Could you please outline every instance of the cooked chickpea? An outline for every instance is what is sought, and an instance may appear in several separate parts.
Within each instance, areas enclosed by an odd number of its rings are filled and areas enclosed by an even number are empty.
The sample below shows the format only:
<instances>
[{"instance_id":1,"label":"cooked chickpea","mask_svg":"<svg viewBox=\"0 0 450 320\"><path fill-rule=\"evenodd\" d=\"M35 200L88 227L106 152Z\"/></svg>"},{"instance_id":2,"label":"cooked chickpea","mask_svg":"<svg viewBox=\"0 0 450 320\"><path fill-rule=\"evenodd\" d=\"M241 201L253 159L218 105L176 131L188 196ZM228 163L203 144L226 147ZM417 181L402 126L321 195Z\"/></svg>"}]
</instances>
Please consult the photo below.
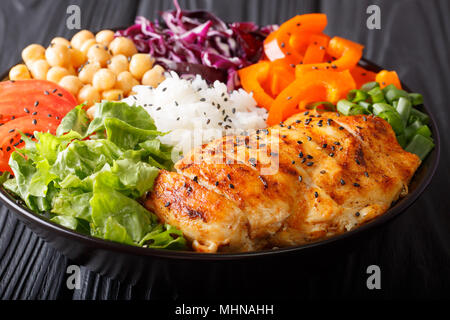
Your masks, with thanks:
<instances>
[{"instance_id":1,"label":"cooked chickpea","mask_svg":"<svg viewBox=\"0 0 450 320\"><path fill-rule=\"evenodd\" d=\"M121 54L112 57L110 61L107 63L108 69L109 69L117 75L124 71L128 71L129 65L127 57Z\"/></svg>"},{"instance_id":2,"label":"cooked chickpea","mask_svg":"<svg viewBox=\"0 0 450 320\"><path fill-rule=\"evenodd\" d=\"M47 73L50 67L46 59L41 59L32 62L29 67L30 72L34 79L42 80L46 80Z\"/></svg>"},{"instance_id":3,"label":"cooked chickpea","mask_svg":"<svg viewBox=\"0 0 450 320\"><path fill-rule=\"evenodd\" d=\"M153 64L153 60L150 56L149 54L148 54L139 53L132 56L129 66L129 70L133 76L134 77L139 80L141 79L145 72L146 72L152 68Z\"/></svg>"},{"instance_id":4,"label":"cooked chickpea","mask_svg":"<svg viewBox=\"0 0 450 320\"><path fill-rule=\"evenodd\" d=\"M82 46L84 42L90 39L94 39L95 38L93 33L87 30L81 30L72 37L71 42L72 47L81 50L81 46Z\"/></svg>"},{"instance_id":5,"label":"cooked chickpea","mask_svg":"<svg viewBox=\"0 0 450 320\"><path fill-rule=\"evenodd\" d=\"M152 68L152 69L147 71L142 77L142 81L141 81L143 85L149 85L147 86L157 87L161 82L165 80L164 72L165 72L164 68L158 65L157 65Z\"/></svg>"},{"instance_id":6,"label":"cooked chickpea","mask_svg":"<svg viewBox=\"0 0 450 320\"><path fill-rule=\"evenodd\" d=\"M116 87L117 89L121 89L123 91L124 95L128 95L128 94L132 89L134 86L139 84L139 82L133 77L129 71L122 71L117 77Z\"/></svg>"},{"instance_id":7,"label":"cooked chickpea","mask_svg":"<svg viewBox=\"0 0 450 320\"><path fill-rule=\"evenodd\" d=\"M78 49L74 48L69 48L71 60L71 63L74 68L79 68L82 64L86 62L86 55Z\"/></svg>"},{"instance_id":8,"label":"cooked chickpea","mask_svg":"<svg viewBox=\"0 0 450 320\"><path fill-rule=\"evenodd\" d=\"M109 48L112 51L113 55L122 54L130 58L133 54L137 53L137 49L135 45L132 40L125 37L117 37L110 43Z\"/></svg>"},{"instance_id":9,"label":"cooked chickpea","mask_svg":"<svg viewBox=\"0 0 450 320\"><path fill-rule=\"evenodd\" d=\"M81 81L86 84L92 83L94 74L102 68L98 62L92 62L94 63L89 63L83 66L81 70L79 72L78 76Z\"/></svg>"},{"instance_id":10,"label":"cooked chickpea","mask_svg":"<svg viewBox=\"0 0 450 320\"><path fill-rule=\"evenodd\" d=\"M102 98L109 101L114 101L121 100L124 96L123 91L119 89L111 89L102 92Z\"/></svg>"},{"instance_id":11,"label":"cooked chickpea","mask_svg":"<svg viewBox=\"0 0 450 320\"><path fill-rule=\"evenodd\" d=\"M24 62L28 64L33 61L39 60L41 59L45 59L45 48L42 46L38 44L32 44L23 49L23 50L21 55Z\"/></svg>"},{"instance_id":12,"label":"cooked chickpea","mask_svg":"<svg viewBox=\"0 0 450 320\"><path fill-rule=\"evenodd\" d=\"M56 37L51 40L50 44L60 44L65 46L68 47L70 46L70 41L62 37Z\"/></svg>"},{"instance_id":13,"label":"cooked chickpea","mask_svg":"<svg viewBox=\"0 0 450 320\"><path fill-rule=\"evenodd\" d=\"M90 39L86 41L85 41L81 47L80 51L82 51L85 56L86 54L86 57L89 50L92 46L97 45L97 41L96 43L95 39Z\"/></svg>"},{"instance_id":14,"label":"cooked chickpea","mask_svg":"<svg viewBox=\"0 0 450 320\"><path fill-rule=\"evenodd\" d=\"M109 61L111 57L110 55L103 45L97 44L93 46L88 50L87 57L89 62L93 62L95 61L99 62L102 67L106 67L107 61Z\"/></svg>"},{"instance_id":15,"label":"cooked chickpea","mask_svg":"<svg viewBox=\"0 0 450 320\"><path fill-rule=\"evenodd\" d=\"M94 74L92 83L94 87L95 88L100 91L103 91L111 89L114 87L116 80L116 76L111 70L104 68L98 71Z\"/></svg>"},{"instance_id":16,"label":"cooked chickpea","mask_svg":"<svg viewBox=\"0 0 450 320\"><path fill-rule=\"evenodd\" d=\"M114 32L110 30L103 30L99 32L98 32L95 37L97 42L105 46L109 46L109 45L114 39Z\"/></svg>"},{"instance_id":17,"label":"cooked chickpea","mask_svg":"<svg viewBox=\"0 0 450 320\"><path fill-rule=\"evenodd\" d=\"M68 75L69 75L69 71L65 68L59 66L55 66L51 68L48 71L46 78L49 82L50 81L57 83L64 77Z\"/></svg>"},{"instance_id":18,"label":"cooked chickpea","mask_svg":"<svg viewBox=\"0 0 450 320\"><path fill-rule=\"evenodd\" d=\"M89 106L93 105L94 103L99 102L101 98L100 94L92 85L88 84L83 86L80 90L78 94L78 102L81 103L85 103Z\"/></svg>"},{"instance_id":19,"label":"cooked chickpea","mask_svg":"<svg viewBox=\"0 0 450 320\"><path fill-rule=\"evenodd\" d=\"M67 90L75 96L76 96L83 85L81 81L80 81L78 77L71 75L67 75L60 80L58 84Z\"/></svg>"},{"instance_id":20,"label":"cooked chickpea","mask_svg":"<svg viewBox=\"0 0 450 320\"><path fill-rule=\"evenodd\" d=\"M55 45L51 45L46 49L45 56L50 66L61 66L65 67L69 65L70 63L70 53L68 47L65 46L60 44L53 44Z\"/></svg>"},{"instance_id":21,"label":"cooked chickpea","mask_svg":"<svg viewBox=\"0 0 450 320\"><path fill-rule=\"evenodd\" d=\"M11 80L24 80L32 78L27 67L23 64L19 64L10 69L9 78Z\"/></svg>"}]
</instances>

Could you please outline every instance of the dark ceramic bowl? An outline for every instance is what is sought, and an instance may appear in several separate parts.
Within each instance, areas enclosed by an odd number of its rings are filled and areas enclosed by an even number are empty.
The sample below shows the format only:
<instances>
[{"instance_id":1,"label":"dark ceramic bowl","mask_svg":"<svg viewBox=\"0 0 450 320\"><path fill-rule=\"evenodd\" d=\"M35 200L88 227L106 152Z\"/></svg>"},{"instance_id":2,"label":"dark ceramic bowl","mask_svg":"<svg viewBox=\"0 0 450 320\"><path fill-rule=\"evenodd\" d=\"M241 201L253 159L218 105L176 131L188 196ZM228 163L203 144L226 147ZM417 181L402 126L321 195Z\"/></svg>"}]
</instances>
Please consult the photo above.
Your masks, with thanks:
<instances>
[{"instance_id":1,"label":"dark ceramic bowl","mask_svg":"<svg viewBox=\"0 0 450 320\"><path fill-rule=\"evenodd\" d=\"M440 150L440 137L434 116L426 106L422 110L430 116L430 123L436 146L416 172L411 182L408 195L395 203L386 213L363 226L351 231L322 241L286 248L244 253L207 254L203 253L159 250L131 246L108 241L77 233L32 212L24 206L18 204L15 198L0 187L0 200L21 220L43 239L76 263L86 266L93 271L124 281L142 284L170 292L181 292L187 288L205 292L196 279L209 279L204 284L209 287L222 285L226 287L231 279L236 279L237 274L241 280L253 276L256 269L264 274L275 272L275 268L283 268L288 265L309 264L316 269L315 261L329 260L332 256L346 254L383 225L407 210L417 199L429 184L438 165ZM362 59L361 66L373 71L379 71L381 67Z\"/></svg>"}]
</instances>

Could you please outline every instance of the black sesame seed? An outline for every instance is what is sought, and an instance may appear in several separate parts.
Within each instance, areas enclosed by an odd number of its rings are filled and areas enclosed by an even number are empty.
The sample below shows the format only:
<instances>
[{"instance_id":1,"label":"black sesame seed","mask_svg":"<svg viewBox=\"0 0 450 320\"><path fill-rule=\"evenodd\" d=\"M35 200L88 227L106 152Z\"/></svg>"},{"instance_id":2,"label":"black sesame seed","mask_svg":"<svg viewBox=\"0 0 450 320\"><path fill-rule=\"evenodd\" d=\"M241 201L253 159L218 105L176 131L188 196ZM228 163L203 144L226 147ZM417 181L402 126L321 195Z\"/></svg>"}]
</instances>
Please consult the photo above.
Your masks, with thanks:
<instances>
[{"instance_id":1,"label":"black sesame seed","mask_svg":"<svg viewBox=\"0 0 450 320\"><path fill-rule=\"evenodd\" d=\"M307 136L307 140L310 141L313 139L309 136Z\"/></svg>"},{"instance_id":2,"label":"black sesame seed","mask_svg":"<svg viewBox=\"0 0 450 320\"><path fill-rule=\"evenodd\" d=\"M303 154L301 151L298 155L299 158L303 158Z\"/></svg>"},{"instance_id":3,"label":"black sesame seed","mask_svg":"<svg viewBox=\"0 0 450 320\"><path fill-rule=\"evenodd\" d=\"M323 148L327 148L327 144L323 144L322 147Z\"/></svg>"},{"instance_id":4,"label":"black sesame seed","mask_svg":"<svg viewBox=\"0 0 450 320\"><path fill-rule=\"evenodd\" d=\"M321 170L320 172L321 174L325 174L327 172L325 170Z\"/></svg>"},{"instance_id":5,"label":"black sesame seed","mask_svg":"<svg viewBox=\"0 0 450 320\"><path fill-rule=\"evenodd\" d=\"M34 118L32 122L34 126L35 125L37 124L37 120L35 119Z\"/></svg>"},{"instance_id":6,"label":"black sesame seed","mask_svg":"<svg viewBox=\"0 0 450 320\"><path fill-rule=\"evenodd\" d=\"M39 104L39 101L35 101L34 105L36 108Z\"/></svg>"},{"instance_id":7,"label":"black sesame seed","mask_svg":"<svg viewBox=\"0 0 450 320\"><path fill-rule=\"evenodd\" d=\"M56 88L51 92L54 93L57 91L57 88Z\"/></svg>"},{"instance_id":8,"label":"black sesame seed","mask_svg":"<svg viewBox=\"0 0 450 320\"><path fill-rule=\"evenodd\" d=\"M6 149L7 152L11 150L11 147L8 146Z\"/></svg>"},{"instance_id":9,"label":"black sesame seed","mask_svg":"<svg viewBox=\"0 0 450 320\"><path fill-rule=\"evenodd\" d=\"M369 176L368 172L364 172L364 174L366 177L370 177Z\"/></svg>"},{"instance_id":10,"label":"black sesame seed","mask_svg":"<svg viewBox=\"0 0 450 320\"><path fill-rule=\"evenodd\" d=\"M234 185L233 184L229 184L229 187L232 189L234 189Z\"/></svg>"},{"instance_id":11,"label":"black sesame seed","mask_svg":"<svg viewBox=\"0 0 450 320\"><path fill-rule=\"evenodd\" d=\"M337 129L342 130L345 128L341 126Z\"/></svg>"},{"instance_id":12,"label":"black sesame seed","mask_svg":"<svg viewBox=\"0 0 450 320\"><path fill-rule=\"evenodd\" d=\"M309 162L305 165L310 166L311 166L315 163L313 162Z\"/></svg>"},{"instance_id":13,"label":"black sesame seed","mask_svg":"<svg viewBox=\"0 0 450 320\"><path fill-rule=\"evenodd\" d=\"M291 160L293 161L290 163L295 164L295 160Z\"/></svg>"},{"instance_id":14,"label":"black sesame seed","mask_svg":"<svg viewBox=\"0 0 450 320\"><path fill-rule=\"evenodd\" d=\"M194 176L192 180L195 182L198 182L198 177L196 176Z\"/></svg>"},{"instance_id":15,"label":"black sesame seed","mask_svg":"<svg viewBox=\"0 0 450 320\"><path fill-rule=\"evenodd\" d=\"M357 183L353 183L353 186L358 187L359 187L361 186Z\"/></svg>"},{"instance_id":16,"label":"black sesame seed","mask_svg":"<svg viewBox=\"0 0 450 320\"><path fill-rule=\"evenodd\" d=\"M169 207L170 206L170 202L166 202L165 205L165 207Z\"/></svg>"},{"instance_id":17,"label":"black sesame seed","mask_svg":"<svg viewBox=\"0 0 450 320\"><path fill-rule=\"evenodd\" d=\"M60 97L64 96L61 94L63 93L61 93L56 94Z\"/></svg>"},{"instance_id":18,"label":"black sesame seed","mask_svg":"<svg viewBox=\"0 0 450 320\"><path fill-rule=\"evenodd\" d=\"M315 198L318 198L318 194L319 193L315 192L314 193Z\"/></svg>"},{"instance_id":19,"label":"black sesame seed","mask_svg":"<svg viewBox=\"0 0 450 320\"><path fill-rule=\"evenodd\" d=\"M306 158L303 158L301 162L303 164L306 160Z\"/></svg>"},{"instance_id":20,"label":"black sesame seed","mask_svg":"<svg viewBox=\"0 0 450 320\"><path fill-rule=\"evenodd\" d=\"M292 96L288 96L287 99L287 100L291 100L292 98Z\"/></svg>"},{"instance_id":21,"label":"black sesame seed","mask_svg":"<svg viewBox=\"0 0 450 320\"><path fill-rule=\"evenodd\" d=\"M356 212L355 215L357 217L361 216L360 215L360 212Z\"/></svg>"},{"instance_id":22,"label":"black sesame seed","mask_svg":"<svg viewBox=\"0 0 450 320\"><path fill-rule=\"evenodd\" d=\"M299 140L298 142L297 140L297 144L302 144L303 142Z\"/></svg>"},{"instance_id":23,"label":"black sesame seed","mask_svg":"<svg viewBox=\"0 0 450 320\"><path fill-rule=\"evenodd\" d=\"M309 159L313 159L313 156L309 155L307 155L308 160Z\"/></svg>"},{"instance_id":24,"label":"black sesame seed","mask_svg":"<svg viewBox=\"0 0 450 320\"><path fill-rule=\"evenodd\" d=\"M44 92L45 95L49 95L49 93L46 89Z\"/></svg>"},{"instance_id":25,"label":"black sesame seed","mask_svg":"<svg viewBox=\"0 0 450 320\"><path fill-rule=\"evenodd\" d=\"M340 181L341 185L345 185L345 181L341 178Z\"/></svg>"},{"instance_id":26,"label":"black sesame seed","mask_svg":"<svg viewBox=\"0 0 450 320\"><path fill-rule=\"evenodd\" d=\"M329 153L330 158L331 157L334 157L334 153L332 152L333 153Z\"/></svg>"},{"instance_id":27,"label":"black sesame seed","mask_svg":"<svg viewBox=\"0 0 450 320\"><path fill-rule=\"evenodd\" d=\"M355 162L359 165L360 165L360 161L357 159L355 159Z\"/></svg>"},{"instance_id":28,"label":"black sesame seed","mask_svg":"<svg viewBox=\"0 0 450 320\"><path fill-rule=\"evenodd\" d=\"M219 185L219 181L216 181L215 184L215 186L218 186Z\"/></svg>"},{"instance_id":29,"label":"black sesame seed","mask_svg":"<svg viewBox=\"0 0 450 320\"><path fill-rule=\"evenodd\" d=\"M15 131L15 129L11 129L7 132L11 133Z\"/></svg>"},{"instance_id":30,"label":"black sesame seed","mask_svg":"<svg viewBox=\"0 0 450 320\"><path fill-rule=\"evenodd\" d=\"M298 178L299 182L302 182L303 178L302 180L302 176L299 176Z\"/></svg>"},{"instance_id":31,"label":"black sesame seed","mask_svg":"<svg viewBox=\"0 0 450 320\"><path fill-rule=\"evenodd\" d=\"M24 111L27 113L30 113L29 109L25 108L24 107Z\"/></svg>"},{"instance_id":32,"label":"black sesame seed","mask_svg":"<svg viewBox=\"0 0 450 320\"><path fill-rule=\"evenodd\" d=\"M200 100L201 102L205 102L207 100L205 98L201 98Z\"/></svg>"},{"instance_id":33,"label":"black sesame seed","mask_svg":"<svg viewBox=\"0 0 450 320\"><path fill-rule=\"evenodd\" d=\"M37 112L36 111L31 114L33 115L37 115Z\"/></svg>"},{"instance_id":34,"label":"black sesame seed","mask_svg":"<svg viewBox=\"0 0 450 320\"><path fill-rule=\"evenodd\" d=\"M162 90L164 93L167 89L167 87L164 87Z\"/></svg>"}]
</instances>

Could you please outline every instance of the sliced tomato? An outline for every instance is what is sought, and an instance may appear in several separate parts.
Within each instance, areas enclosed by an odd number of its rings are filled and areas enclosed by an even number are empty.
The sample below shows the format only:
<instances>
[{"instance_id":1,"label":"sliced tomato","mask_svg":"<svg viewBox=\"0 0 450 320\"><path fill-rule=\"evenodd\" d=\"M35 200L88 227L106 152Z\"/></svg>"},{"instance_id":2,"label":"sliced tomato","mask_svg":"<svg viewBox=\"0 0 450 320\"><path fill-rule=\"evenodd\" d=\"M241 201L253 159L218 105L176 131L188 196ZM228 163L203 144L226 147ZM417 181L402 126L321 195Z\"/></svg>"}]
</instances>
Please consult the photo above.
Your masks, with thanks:
<instances>
[{"instance_id":1,"label":"sliced tomato","mask_svg":"<svg viewBox=\"0 0 450 320\"><path fill-rule=\"evenodd\" d=\"M77 105L78 103L76 98L68 91L57 84L56 83L44 80L29 80L7 81L0 82L0 101L4 100L11 100L7 98L16 96L17 93L32 95L44 94L46 92L53 96L63 99L72 104Z\"/></svg>"},{"instance_id":2,"label":"sliced tomato","mask_svg":"<svg viewBox=\"0 0 450 320\"><path fill-rule=\"evenodd\" d=\"M24 143L20 134L22 132L29 135L33 135L35 131L44 132L48 132L55 134L60 121L53 117L36 116L30 115L12 120L0 126L0 171L8 171L12 173L11 169L8 164L11 153L17 148L23 147Z\"/></svg>"},{"instance_id":3,"label":"sliced tomato","mask_svg":"<svg viewBox=\"0 0 450 320\"><path fill-rule=\"evenodd\" d=\"M60 119L66 115L71 109L77 105L77 102L73 96L64 89L53 83L48 81L36 80L24 80L12 82L10 81L0 82L0 123L5 123L16 118L32 115L36 115L44 117L53 117L56 119Z\"/></svg>"}]
</instances>

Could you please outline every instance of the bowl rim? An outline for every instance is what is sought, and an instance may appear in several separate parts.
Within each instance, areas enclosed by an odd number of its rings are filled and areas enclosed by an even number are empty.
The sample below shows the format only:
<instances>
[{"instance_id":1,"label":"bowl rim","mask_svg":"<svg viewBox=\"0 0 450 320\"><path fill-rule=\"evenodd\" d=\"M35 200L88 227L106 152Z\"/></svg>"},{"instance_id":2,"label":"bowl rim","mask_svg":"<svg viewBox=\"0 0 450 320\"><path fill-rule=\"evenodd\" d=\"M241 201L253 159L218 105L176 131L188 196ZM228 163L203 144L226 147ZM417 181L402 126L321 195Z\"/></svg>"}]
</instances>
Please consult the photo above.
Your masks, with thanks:
<instances>
[{"instance_id":1,"label":"bowl rim","mask_svg":"<svg viewBox=\"0 0 450 320\"><path fill-rule=\"evenodd\" d=\"M160 258L176 260L222 261L227 260L244 260L259 257L263 257L308 251L315 248L324 247L355 236L380 226L397 216L413 204L429 185L437 169L440 158L440 137L436 119L427 106L423 104L423 109L430 118L430 123L435 145L434 149L428 156L435 155L434 159L427 171L427 175L415 190L399 201L392 207L388 209L385 213L371 221L357 228L347 232L318 241L295 246L273 249L267 249L258 251L230 253L202 253L190 251L178 251L141 247L123 244L98 238L88 235L82 234L51 221L45 217L37 215L29 209L21 205L0 185L0 201L10 209L13 213L17 214L27 222L32 224L36 224L50 232L55 232L60 236L83 243L89 247L94 247L100 250L111 251L129 255L152 258ZM380 71L382 68L369 60L362 58L358 64L372 71ZM6 79L8 70L0 75L0 79ZM402 84L406 91L410 91L406 85Z\"/></svg>"}]
</instances>

